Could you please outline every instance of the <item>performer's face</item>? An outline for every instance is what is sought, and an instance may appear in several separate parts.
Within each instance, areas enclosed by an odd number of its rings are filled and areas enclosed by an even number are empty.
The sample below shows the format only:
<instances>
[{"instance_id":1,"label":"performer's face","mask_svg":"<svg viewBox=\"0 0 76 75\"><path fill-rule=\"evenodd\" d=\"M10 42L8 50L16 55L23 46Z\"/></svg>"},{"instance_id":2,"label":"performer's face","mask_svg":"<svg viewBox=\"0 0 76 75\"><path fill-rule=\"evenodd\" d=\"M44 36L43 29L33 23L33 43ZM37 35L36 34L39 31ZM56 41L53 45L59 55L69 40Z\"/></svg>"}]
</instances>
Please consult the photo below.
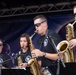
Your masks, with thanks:
<instances>
[{"instance_id":1,"label":"performer's face","mask_svg":"<svg viewBox=\"0 0 76 75\"><path fill-rule=\"evenodd\" d=\"M24 48L25 49L28 45L26 37L21 37L20 40L20 44L21 48Z\"/></svg>"},{"instance_id":2,"label":"performer's face","mask_svg":"<svg viewBox=\"0 0 76 75\"><path fill-rule=\"evenodd\" d=\"M47 23L43 20L39 18L35 20L34 21L34 25L36 30L38 34L43 35L44 33L45 28L46 24Z\"/></svg>"},{"instance_id":3,"label":"performer's face","mask_svg":"<svg viewBox=\"0 0 76 75\"><path fill-rule=\"evenodd\" d=\"M0 53L1 53L3 48L3 44L1 40L0 42Z\"/></svg>"},{"instance_id":4,"label":"performer's face","mask_svg":"<svg viewBox=\"0 0 76 75\"><path fill-rule=\"evenodd\" d=\"M76 7L74 7L74 15L76 12Z\"/></svg>"}]
</instances>

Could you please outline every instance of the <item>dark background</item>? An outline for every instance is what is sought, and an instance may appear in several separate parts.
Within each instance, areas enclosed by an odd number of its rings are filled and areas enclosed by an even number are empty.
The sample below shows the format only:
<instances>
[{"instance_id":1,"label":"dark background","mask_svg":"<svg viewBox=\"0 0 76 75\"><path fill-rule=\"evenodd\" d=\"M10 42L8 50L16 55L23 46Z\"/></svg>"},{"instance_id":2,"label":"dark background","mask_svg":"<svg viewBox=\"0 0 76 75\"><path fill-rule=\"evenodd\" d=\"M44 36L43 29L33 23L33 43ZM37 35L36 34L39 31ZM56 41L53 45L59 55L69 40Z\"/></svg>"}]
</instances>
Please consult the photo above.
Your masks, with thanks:
<instances>
[{"instance_id":1,"label":"dark background","mask_svg":"<svg viewBox=\"0 0 76 75\"><path fill-rule=\"evenodd\" d=\"M76 5L76 1L74 0L37 0L39 1L35 0L0 0L0 38L2 38L3 39L5 44L7 44L7 48L9 48L6 50L10 49L12 53L15 53L19 51L20 50L19 45L19 36L23 33L29 33L27 34L32 35L34 33L35 29L33 23L33 19L36 15L41 14L45 15L46 16L48 20L48 24L49 28L50 29L58 33L60 36L62 40L66 39L66 33L65 26L69 23L75 22L74 21L73 7ZM37 34L34 38L33 36L33 42L36 48L38 48L37 41L38 36ZM76 25L74 25L74 29L76 29Z\"/></svg>"}]
</instances>

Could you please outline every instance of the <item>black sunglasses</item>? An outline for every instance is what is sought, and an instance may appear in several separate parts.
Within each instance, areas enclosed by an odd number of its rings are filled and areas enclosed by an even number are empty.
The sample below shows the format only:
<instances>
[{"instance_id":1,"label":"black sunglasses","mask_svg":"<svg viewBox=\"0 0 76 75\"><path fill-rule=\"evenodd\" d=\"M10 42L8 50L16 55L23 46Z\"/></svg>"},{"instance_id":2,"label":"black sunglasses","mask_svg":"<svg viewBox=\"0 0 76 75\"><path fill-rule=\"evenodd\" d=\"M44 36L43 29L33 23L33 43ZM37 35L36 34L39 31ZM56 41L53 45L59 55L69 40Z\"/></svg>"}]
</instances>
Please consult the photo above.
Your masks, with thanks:
<instances>
[{"instance_id":1,"label":"black sunglasses","mask_svg":"<svg viewBox=\"0 0 76 75\"><path fill-rule=\"evenodd\" d=\"M74 13L74 15L75 17L76 13Z\"/></svg>"},{"instance_id":2,"label":"black sunglasses","mask_svg":"<svg viewBox=\"0 0 76 75\"><path fill-rule=\"evenodd\" d=\"M34 23L35 27L39 27L40 25L46 21L47 20L43 21L40 23L35 24Z\"/></svg>"}]
</instances>

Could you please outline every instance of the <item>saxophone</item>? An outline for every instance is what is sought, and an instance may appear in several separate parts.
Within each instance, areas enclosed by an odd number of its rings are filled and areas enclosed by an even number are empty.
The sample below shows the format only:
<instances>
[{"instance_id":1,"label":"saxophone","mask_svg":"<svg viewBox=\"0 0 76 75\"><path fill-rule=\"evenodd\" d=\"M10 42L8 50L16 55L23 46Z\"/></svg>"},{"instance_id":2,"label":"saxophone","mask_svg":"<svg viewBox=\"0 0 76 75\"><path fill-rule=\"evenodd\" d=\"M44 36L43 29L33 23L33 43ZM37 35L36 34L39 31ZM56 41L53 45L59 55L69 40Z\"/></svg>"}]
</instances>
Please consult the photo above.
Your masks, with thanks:
<instances>
[{"instance_id":1,"label":"saxophone","mask_svg":"<svg viewBox=\"0 0 76 75\"><path fill-rule=\"evenodd\" d=\"M30 70L34 72L32 72L33 74L34 75L41 75L40 71L40 67L36 58L32 58L30 61L29 59L28 66L30 66L32 70ZM32 38L35 34L35 33L29 38L30 42L30 49L31 51L35 49L35 48L32 42Z\"/></svg>"},{"instance_id":2,"label":"saxophone","mask_svg":"<svg viewBox=\"0 0 76 75\"><path fill-rule=\"evenodd\" d=\"M18 62L18 66L15 68L22 69L26 70L27 69L23 67L23 68L18 67L23 63L23 62L21 58L21 54L20 56L21 52L20 50L18 54L19 56L17 58Z\"/></svg>"},{"instance_id":3,"label":"saxophone","mask_svg":"<svg viewBox=\"0 0 76 75\"><path fill-rule=\"evenodd\" d=\"M21 51L19 51L17 55L18 66L15 67L18 69L23 69L19 67L22 63L22 60L20 55L21 53ZM19 56L18 57L18 55L19 55Z\"/></svg>"},{"instance_id":4,"label":"saxophone","mask_svg":"<svg viewBox=\"0 0 76 75\"><path fill-rule=\"evenodd\" d=\"M19 67L21 63L22 65L22 61L21 56L18 56L17 61L18 59L18 65ZM19 51L19 54L21 54L21 51Z\"/></svg>"},{"instance_id":5,"label":"saxophone","mask_svg":"<svg viewBox=\"0 0 76 75\"><path fill-rule=\"evenodd\" d=\"M67 42L74 38L74 26L73 26L76 22L75 20L72 25L71 23L70 25L70 22L66 27L66 40L61 41L57 46L57 50L59 50L63 55L63 61L66 62L75 62L74 54L74 50L72 49L70 49L69 44L69 42Z\"/></svg>"}]
</instances>

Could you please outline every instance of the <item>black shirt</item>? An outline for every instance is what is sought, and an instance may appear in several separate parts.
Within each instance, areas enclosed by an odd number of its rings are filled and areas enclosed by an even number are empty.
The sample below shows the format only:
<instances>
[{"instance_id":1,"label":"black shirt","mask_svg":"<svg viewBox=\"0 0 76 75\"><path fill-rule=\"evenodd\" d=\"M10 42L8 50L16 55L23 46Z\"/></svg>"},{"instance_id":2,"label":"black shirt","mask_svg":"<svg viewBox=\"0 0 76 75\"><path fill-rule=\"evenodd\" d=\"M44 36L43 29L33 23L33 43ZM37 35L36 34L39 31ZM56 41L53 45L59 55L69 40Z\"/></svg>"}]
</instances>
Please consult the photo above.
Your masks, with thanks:
<instances>
[{"instance_id":1,"label":"black shirt","mask_svg":"<svg viewBox=\"0 0 76 75\"><path fill-rule=\"evenodd\" d=\"M0 60L2 60L3 61L2 66L6 67L7 68L12 68L13 66L12 60L10 56L4 53L1 53L0 56Z\"/></svg>"},{"instance_id":2,"label":"black shirt","mask_svg":"<svg viewBox=\"0 0 76 75\"><path fill-rule=\"evenodd\" d=\"M26 62L26 63L32 58L31 55L31 51L29 49L25 52L19 51L18 55L19 54L20 55L16 58L15 63L15 65L18 66L18 62L17 58L20 56L23 64L24 63Z\"/></svg>"},{"instance_id":3,"label":"black shirt","mask_svg":"<svg viewBox=\"0 0 76 75\"><path fill-rule=\"evenodd\" d=\"M30 49L29 49L25 52L20 51L19 50L18 55L15 60L15 66L18 66L18 57L22 57L21 58L22 63L26 63L24 62L28 63L29 59L30 61L31 59L32 58ZM28 75L32 75L31 70L30 72L30 67L26 67L26 72L27 70ZM24 74L23 73L23 75L24 75Z\"/></svg>"},{"instance_id":4,"label":"black shirt","mask_svg":"<svg viewBox=\"0 0 76 75\"><path fill-rule=\"evenodd\" d=\"M18 58L20 55L22 63L26 63L24 62L28 63L28 61L32 58L30 49L29 49L25 52L19 51L18 55L19 53L19 55L15 60L15 66L18 66ZM28 69L30 67L25 68Z\"/></svg>"},{"instance_id":5,"label":"black shirt","mask_svg":"<svg viewBox=\"0 0 76 75\"><path fill-rule=\"evenodd\" d=\"M52 53L56 53L56 51L53 46L51 39L51 37L54 41L56 46L61 40L58 34L49 30L47 30L46 35L42 36L39 38L40 50L44 52L50 53L54 54ZM54 64L55 61L48 59L44 57L41 57L38 59L42 61L42 67L50 66L50 65ZM48 37L48 38L47 39L47 37Z\"/></svg>"}]
</instances>

